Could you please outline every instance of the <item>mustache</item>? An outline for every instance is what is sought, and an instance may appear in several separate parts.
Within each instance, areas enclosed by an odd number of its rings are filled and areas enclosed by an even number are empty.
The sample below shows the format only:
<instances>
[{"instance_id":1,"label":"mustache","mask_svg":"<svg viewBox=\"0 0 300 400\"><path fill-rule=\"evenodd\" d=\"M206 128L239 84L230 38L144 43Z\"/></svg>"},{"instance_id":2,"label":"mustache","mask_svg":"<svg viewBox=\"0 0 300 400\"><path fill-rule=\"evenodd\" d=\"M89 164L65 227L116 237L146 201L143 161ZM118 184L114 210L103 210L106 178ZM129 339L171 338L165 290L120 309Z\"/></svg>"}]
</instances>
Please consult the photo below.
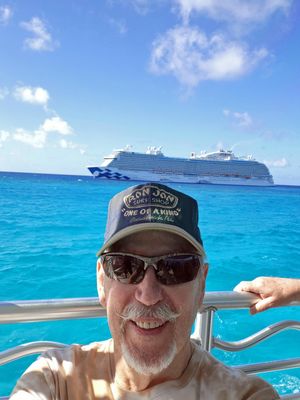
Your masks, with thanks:
<instances>
[{"instance_id":1,"label":"mustache","mask_svg":"<svg viewBox=\"0 0 300 400\"><path fill-rule=\"evenodd\" d=\"M180 313L173 311L168 304L160 304L155 306L147 307L140 304L128 304L120 315L120 316L124 321L133 320L144 317L147 318L157 318L163 321L169 321L174 322L180 315Z\"/></svg>"}]
</instances>

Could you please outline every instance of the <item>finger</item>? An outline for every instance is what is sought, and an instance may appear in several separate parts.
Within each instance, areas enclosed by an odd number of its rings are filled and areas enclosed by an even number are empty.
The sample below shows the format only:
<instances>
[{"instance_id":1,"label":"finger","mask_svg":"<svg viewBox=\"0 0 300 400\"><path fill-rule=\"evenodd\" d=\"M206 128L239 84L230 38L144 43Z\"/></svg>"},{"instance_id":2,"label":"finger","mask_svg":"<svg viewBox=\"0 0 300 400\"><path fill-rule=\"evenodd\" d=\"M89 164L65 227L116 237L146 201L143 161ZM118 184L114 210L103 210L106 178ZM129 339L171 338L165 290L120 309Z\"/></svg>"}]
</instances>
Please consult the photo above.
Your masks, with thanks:
<instances>
[{"instance_id":1,"label":"finger","mask_svg":"<svg viewBox=\"0 0 300 400\"><path fill-rule=\"evenodd\" d=\"M257 314L256 304L255 304L251 306L250 305L249 311L251 315L253 315Z\"/></svg>"},{"instance_id":2,"label":"finger","mask_svg":"<svg viewBox=\"0 0 300 400\"><path fill-rule=\"evenodd\" d=\"M251 284L251 282L247 281L241 281L239 284L234 287L233 291L241 292L244 291L251 291L251 288L253 291L253 288Z\"/></svg>"},{"instance_id":3,"label":"finger","mask_svg":"<svg viewBox=\"0 0 300 400\"><path fill-rule=\"evenodd\" d=\"M272 307L273 303L273 299L274 298L270 297L259 301L250 308L251 315L252 314L256 314L256 313L264 311Z\"/></svg>"}]
</instances>

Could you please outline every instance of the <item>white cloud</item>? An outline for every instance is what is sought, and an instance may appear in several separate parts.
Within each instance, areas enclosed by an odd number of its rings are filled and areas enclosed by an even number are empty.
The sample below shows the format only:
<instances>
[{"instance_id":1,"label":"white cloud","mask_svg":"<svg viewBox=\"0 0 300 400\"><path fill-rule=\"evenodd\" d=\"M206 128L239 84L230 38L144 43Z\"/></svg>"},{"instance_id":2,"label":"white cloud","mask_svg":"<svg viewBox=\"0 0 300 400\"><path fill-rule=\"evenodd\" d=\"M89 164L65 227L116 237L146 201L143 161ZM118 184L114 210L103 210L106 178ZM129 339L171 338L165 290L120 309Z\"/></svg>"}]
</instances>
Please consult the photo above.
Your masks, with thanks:
<instances>
[{"instance_id":1,"label":"white cloud","mask_svg":"<svg viewBox=\"0 0 300 400\"><path fill-rule=\"evenodd\" d=\"M209 80L220 80L237 78L245 74L255 67L258 63L268 55L267 49L263 48L252 51L241 43L227 40L220 34L215 34L209 37L195 27L183 26L178 26L168 31L154 42L152 52L150 64L150 69L153 73L160 74L169 74L174 75L181 84L190 87L194 87L198 85L200 81Z\"/></svg>"},{"instance_id":2,"label":"white cloud","mask_svg":"<svg viewBox=\"0 0 300 400\"><path fill-rule=\"evenodd\" d=\"M4 142L9 138L10 134L10 133L4 130L0 130L0 147L2 147Z\"/></svg>"},{"instance_id":3,"label":"white cloud","mask_svg":"<svg viewBox=\"0 0 300 400\"><path fill-rule=\"evenodd\" d=\"M68 123L59 117L54 117L50 118L47 118L39 128L32 132L29 132L21 128L16 129L15 133L12 136L14 140L22 142L32 146L36 148L43 148L47 144L47 140L49 135L55 133L62 135L69 135L73 133L72 129ZM70 142L65 141L66 143L66 147L70 146Z\"/></svg>"},{"instance_id":4,"label":"white cloud","mask_svg":"<svg viewBox=\"0 0 300 400\"><path fill-rule=\"evenodd\" d=\"M46 132L55 132L59 133L63 135L68 135L72 134L72 129L68 123L64 120L59 117L54 117L50 118L47 118L41 126L41 129Z\"/></svg>"},{"instance_id":5,"label":"white cloud","mask_svg":"<svg viewBox=\"0 0 300 400\"><path fill-rule=\"evenodd\" d=\"M252 137L252 141L244 141L236 143L232 148L233 149L237 145L241 145L251 144L254 137L258 138L262 138L265 140L282 140L286 139L291 136L292 132L277 131L273 131L269 129L263 127L259 121L253 119L251 115L247 111L243 112L232 111L227 109L223 109L223 115L231 121L233 126L240 128L245 131L251 132Z\"/></svg>"},{"instance_id":6,"label":"white cloud","mask_svg":"<svg viewBox=\"0 0 300 400\"><path fill-rule=\"evenodd\" d=\"M48 92L45 88L40 87L20 86L15 89L14 95L16 99L25 102L33 104L45 105L46 106L50 97Z\"/></svg>"},{"instance_id":7,"label":"white cloud","mask_svg":"<svg viewBox=\"0 0 300 400\"><path fill-rule=\"evenodd\" d=\"M30 145L36 148L43 148L45 145L47 137L47 133L45 131L41 130L37 130L33 133L28 132L21 128L20 129L19 127L13 135L14 140L22 142Z\"/></svg>"},{"instance_id":8,"label":"white cloud","mask_svg":"<svg viewBox=\"0 0 300 400\"><path fill-rule=\"evenodd\" d=\"M147 14L149 10L150 4L149 0L129 0L130 1L129 2L134 8L136 12L142 15L143 15ZM129 1L127 0L125 0L125 1ZM153 3L153 0L152 1Z\"/></svg>"},{"instance_id":9,"label":"white cloud","mask_svg":"<svg viewBox=\"0 0 300 400\"><path fill-rule=\"evenodd\" d=\"M248 112L233 112L229 110L225 109L224 111L223 109L223 114L227 117L231 117L238 126L244 128L248 128L252 126L253 126L253 120L251 116L250 116Z\"/></svg>"},{"instance_id":10,"label":"white cloud","mask_svg":"<svg viewBox=\"0 0 300 400\"><path fill-rule=\"evenodd\" d=\"M70 141L68 141L64 139L60 139L59 144L61 148L67 149L67 148L69 149L73 149L78 147L78 145Z\"/></svg>"},{"instance_id":11,"label":"white cloud","mask_svg":"<svg viewBox=\"0 0 300 400\"><path fill-rule=\"evenodd\" d=\"M0 7L0 24L2 25L6 25L9 21L11 18L13 14L12 9L7 5L5 5Z\"/></svg>"},{"instance_id":12,"label":"white cloud","mask_svg":"<svg viewBox=\"0 0 300 400\"><path fill-rule=\"evenodd\" d=\"M109 18L108 23L114 28L122 35L126 34L128 29L127 28L126 23L122 20L118 20L113 18Z\"/></svg>"},{"instance_id":13,"label":"white cloud","mask_svg":"<svg viewBox=\"0 0 300 400\"><path fill-rule=\"evenodd\" d=\"M239 113L240 112L235 112L233 115L236 119L238 123L239 126L244 127L249 127L253 125L253 121L251 117L248 113L249 112L245 112Z\"/></svg>"},{"instance_id":14,"label":"white cloud","mask_svg":"<svg viewBox=\"0 0 300 400\"><path fill-rule=\"evenodd\" d=\"M0 87L0 100L2 100L9 94L9 90L5 87Z\"/></svg>"},{"instance_id":15,"label":"white cloud","mask_svg":"<svg viewBox=\"0 0 300 400\"><path fill-rule=\"evenodd\" d=\"M282 158L277 160L271 161L264 161L264 162L267 166L272 167L283 168L288 166L289 164L285 157Z\"/></svg>"},{"instance_id":16,"label":"white cloud","mask_svg":"<svg viewBox=\"0 0 300 400\"><path fill-rule=\"evenodd\" d=\"M174 0L179 5L180 11L184 21L187 22L192 13L201 13L215 20L220 21L220 20L229 22L230 24L235 23L252 23L261 22L269 18L273 14L277 12L282 12L286 13L289 9L293 0L214 0Z\"/></svg>"},{"instance_id":17,"label":"white cloud","mask_svg":"<svg viewBox=\"0 0 300 400\"><path fill-rule=\"evenodd\" d=\"M165 4L176 2L176 0L107 0L105 1L111 4L112 6L116 4L118 5L120 4L127 7L132 7L136 13L137 13L142 16L145 16L155 8Z\"/></svg>"},{"instance_id":18,"label":"white cloud","mask_svg":"<svg viewBox=\"0 0 300 400\"><path fill-rule=\"evenodd\" d=\"M47 30L45 24L41 19L37 17L33 17L30 21L21 23L21 27L33 34L33 37L25 39L24 43L24 47L35 51L50 51L54 50L54 48L58 46L58 43L53 41L51 34Z\"/></svg>"},{"instance_id":19,"label":"white cloud","mask_svg":"<svg viewBox=\"0 0 300 400\"><path fill-rule=\"evenodd\" d=\"M71 141L67 141L66 139L60 139L59 142L59 146L64 149L78 149L81 155L85 154L86 151L82 148L81 147L80 145L75 143Z\"/></svg>"}]
</instances>

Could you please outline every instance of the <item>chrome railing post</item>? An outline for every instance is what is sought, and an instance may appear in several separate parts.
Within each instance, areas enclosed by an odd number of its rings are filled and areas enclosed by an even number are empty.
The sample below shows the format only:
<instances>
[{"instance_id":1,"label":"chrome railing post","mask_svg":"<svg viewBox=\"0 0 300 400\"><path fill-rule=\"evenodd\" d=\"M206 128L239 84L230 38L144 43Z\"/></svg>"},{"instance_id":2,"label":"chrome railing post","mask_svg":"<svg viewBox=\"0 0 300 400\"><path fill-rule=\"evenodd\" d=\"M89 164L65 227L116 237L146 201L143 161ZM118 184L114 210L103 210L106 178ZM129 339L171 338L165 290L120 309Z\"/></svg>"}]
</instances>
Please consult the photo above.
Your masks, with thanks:
<instances>
[{"instance_id":1,"label":"chrome railing post","mask_svg":"<svg viewBox=\"0 0 300 400\"><path fill-rule=\"evenodd\" d=\"M202 348L207 351L210 352L212 348L213 340L213 324L214 314L216 310L214 307L207 307L202 313L198 313L196 321L196 326L198 330Z\"/></svg>"}]
</instances>

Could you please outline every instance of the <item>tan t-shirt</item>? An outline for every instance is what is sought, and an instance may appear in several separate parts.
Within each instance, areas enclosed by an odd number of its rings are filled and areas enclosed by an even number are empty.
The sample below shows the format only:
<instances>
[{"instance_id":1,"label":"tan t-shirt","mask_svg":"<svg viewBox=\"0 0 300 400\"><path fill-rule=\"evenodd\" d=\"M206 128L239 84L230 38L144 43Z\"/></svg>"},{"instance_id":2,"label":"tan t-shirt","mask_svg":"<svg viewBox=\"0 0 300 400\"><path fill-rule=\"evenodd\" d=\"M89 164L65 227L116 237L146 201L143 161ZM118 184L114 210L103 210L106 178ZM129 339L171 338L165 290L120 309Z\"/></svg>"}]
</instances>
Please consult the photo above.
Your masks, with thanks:
<instances>
[{"instance_id":1,"label":"tan t-shirt","mask_svg":"<svg viewBox=\"0 0 300 400\"><path fill-rule=\"evenodd\" d=\"M256 376L249 376L240 371L226 366L194 344L194 351L188 366L179 379L166 382L138 392L126 391L115 382L112 365L113 355L113 341L109 340L104 342L94 343L85 346L73 345L61 350L52 350L44 353L28 368L19 380L9 400L136 400L140 399L155 400L163 399L168 400L247 400L273 400L280 398L270 385Z\"/></svg>"}]
</instances>

